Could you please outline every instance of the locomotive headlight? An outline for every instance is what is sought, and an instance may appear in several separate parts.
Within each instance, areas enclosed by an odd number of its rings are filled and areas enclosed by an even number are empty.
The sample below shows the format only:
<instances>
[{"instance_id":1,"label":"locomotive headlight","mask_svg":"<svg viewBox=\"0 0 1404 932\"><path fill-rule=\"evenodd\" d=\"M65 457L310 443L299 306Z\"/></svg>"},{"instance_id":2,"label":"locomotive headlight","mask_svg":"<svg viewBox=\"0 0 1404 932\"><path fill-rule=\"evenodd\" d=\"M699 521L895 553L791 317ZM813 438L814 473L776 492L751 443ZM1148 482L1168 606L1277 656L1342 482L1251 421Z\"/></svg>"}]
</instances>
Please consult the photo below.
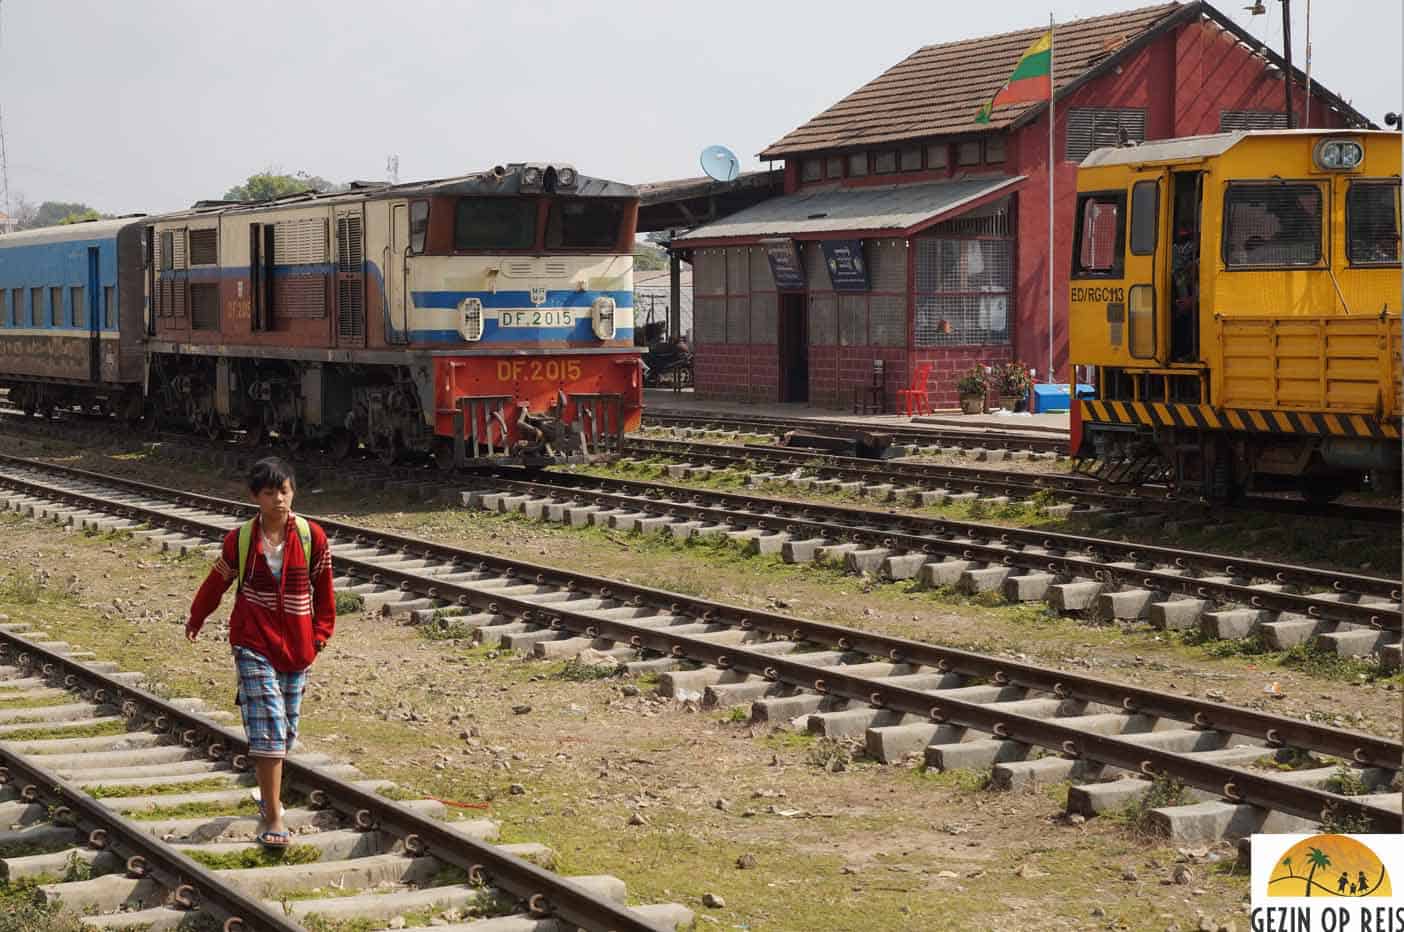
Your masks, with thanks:
<instances>
[{"instance_id":1,"label":"locomotive headlight","mask_svg":"<svg viewBox=\"0 0 1404 932\"><path fill-rule=\"evenodd\" d=\"M543 173L540 167L534 165L530 165L523 168L521 175L521 184L523 188L535 188L541 186L543 182Z\"/></svg>"},{"instance_id":2,"label":"locomotive headlight","mask_svg":"<svg viewBox=\"0 0 1404 932\"><path fill-rule=\"evenodd\" d=\"M594 333L597 339L604 340L614 339L616 334L616 304L614 299L602 295L592 303L592 324Z\"/></svg>"},{"instance_id":3,"label":"locomotive headlight","mask_svg":"<svg viewBox=\"0 0 1404 932\"><path fill-rule=\"evenodd\" d=\"M465 341L474 342L478 341L483 337L484 323L483 305L480 299L471 297L463 300L459 305L460 313L459 330Z\"/></svg>"},{"instance_id":4,"label":"locomotive headlight","mask_svg":"<svg viewBox=\"0 0 1404 932\"><path fill-rule=\"evenodd\" d=\"M562 166L557 169L557 181L558 187L567 188L574 187L578 179L577 171L572 167L568 166Z\"/></svg>"},{"instance_id":5,"label":"locomotive headlight","mask_svg":"<svg viewBox=\"0 0 1404 932\"><path fill-rule=\"evenodd\" d=\"M1318 168L1330 171L1348 171L1357 169L1363 164L1363 146L1359 141L1348 139L1324 139L1315 146L1314 160Z\"/></svg>"}]
</instances>

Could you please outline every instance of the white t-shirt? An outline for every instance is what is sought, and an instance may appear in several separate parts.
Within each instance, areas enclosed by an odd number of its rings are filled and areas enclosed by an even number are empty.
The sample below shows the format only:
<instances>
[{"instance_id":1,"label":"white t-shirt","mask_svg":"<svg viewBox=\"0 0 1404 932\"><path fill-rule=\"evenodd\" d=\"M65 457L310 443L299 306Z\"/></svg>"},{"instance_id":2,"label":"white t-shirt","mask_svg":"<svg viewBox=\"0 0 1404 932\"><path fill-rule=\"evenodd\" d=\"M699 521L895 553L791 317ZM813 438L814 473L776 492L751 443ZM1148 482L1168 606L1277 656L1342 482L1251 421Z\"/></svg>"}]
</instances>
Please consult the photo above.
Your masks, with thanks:
<instances>
[{"instance_id":1,"label":"white t-shirt","mask_svg":"<svg viewBox=\"0 0 1404 932\"><path fill-rule=\"evenodd\" d=\"M263 540L263 554L273 577L280 580L282 567L283 567L285 542L280 540L276 546L271 545L266 536Z\"/></svg>"}]
</instances>

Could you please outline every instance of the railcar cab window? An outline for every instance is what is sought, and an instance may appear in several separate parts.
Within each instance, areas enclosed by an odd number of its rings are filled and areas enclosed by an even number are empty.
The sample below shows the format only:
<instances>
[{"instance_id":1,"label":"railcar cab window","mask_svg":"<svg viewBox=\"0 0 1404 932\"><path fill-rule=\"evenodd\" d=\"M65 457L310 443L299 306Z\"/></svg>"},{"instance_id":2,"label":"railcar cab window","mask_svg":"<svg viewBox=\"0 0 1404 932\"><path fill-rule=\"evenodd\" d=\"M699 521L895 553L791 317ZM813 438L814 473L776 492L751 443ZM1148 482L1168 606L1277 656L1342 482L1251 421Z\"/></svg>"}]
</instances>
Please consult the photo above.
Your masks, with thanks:
<instances>
[{"instance_id":1,"label":"railcar cab window","mask_svg":"<svg viewBox=\"0 0 1404 932\"><path fill-rule=\"evenodd\" d=\"M414 255L421 255L424 251L428 229L429 201L412 201L409 207L410 235L410 252Z\"/></svg>"},{"instance_id":2,"label":"railcar cab window","mask_svg":"<svg viewBox=\"0 0 1404 932\"><path fill-rule=\"evenodd\" d=\"M1346 196L1346 211L1347 233L1346 244L1348 260L1353 265L1387 265L1398 266L1400 262L1400 187L1398 182L1361 182L1352 182Z\"/></svg>"},{"instance_id":3,"label":"railcar cab window","mask_svg":"<svg viewBox=\"0 0 1404 932\"><path fill-rule=\"evenodd\" d=\"M1119 278L1123 275L1126 213L1126 195L1123 191L1083 193L1078 196L1072 278Z\"/></svg>"},{"instance_id":4,"label":"railcar cab window","mask_svg":"<svg viewBox=\"0 0 1404 932\"><path fill-rule=\"evenodd\" d=\"M549 211L545 244L547 249L596 249L615 250L618 246L625 213L625 202L593 198L585 199L563 198L554 200Z\"/></svg>"},{"instance_id":5,"label":"railcar cab window","mask_svg":"<svg viewBox=\"0 0 1404 932\"><path fill-rule=\"evenodd\" d=\"M1318 265L1322 258L1322 191L1315 183L1259 183L1231 184L1225 195L1224 261L1228 269L1310 267Z\"/></svg>"},{"instance_id":6,"label":"railcar cab window","mask_svg":"<svg viewBox=\"0 0 1404 932\"><path fill-rule=\"evenodd\" d=\"M538 210L538 201L534 198L498 198L461 198L456 206L454 229L454 247L456 251L487 250L529 250L535 246Z\"/></svg>"}]
</instances>

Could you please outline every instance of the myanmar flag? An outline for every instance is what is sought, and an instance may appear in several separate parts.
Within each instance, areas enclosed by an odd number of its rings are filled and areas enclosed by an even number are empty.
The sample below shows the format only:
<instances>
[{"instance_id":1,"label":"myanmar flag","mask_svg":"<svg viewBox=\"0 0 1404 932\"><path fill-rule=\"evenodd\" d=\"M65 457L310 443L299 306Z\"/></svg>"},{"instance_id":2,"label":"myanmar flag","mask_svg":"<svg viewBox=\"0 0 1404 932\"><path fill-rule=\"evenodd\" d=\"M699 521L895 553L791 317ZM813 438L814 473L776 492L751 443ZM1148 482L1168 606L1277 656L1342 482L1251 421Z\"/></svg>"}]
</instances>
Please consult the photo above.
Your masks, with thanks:
<instances>
[{"instance_id":1,"label":"myanmar flag","mask_svg":"<svg viewBox=\"0 0 1404 932\"><path fill-rule=\"evenodd\" d=\"M1051 30L1033 42L1019 60L1009 79L990 101L981 107L976 115L975 123L989 123L994 107L1045 100L1051 97L1052 84L1051 80L1052 34Z\"/></svg>"}]
</instances>

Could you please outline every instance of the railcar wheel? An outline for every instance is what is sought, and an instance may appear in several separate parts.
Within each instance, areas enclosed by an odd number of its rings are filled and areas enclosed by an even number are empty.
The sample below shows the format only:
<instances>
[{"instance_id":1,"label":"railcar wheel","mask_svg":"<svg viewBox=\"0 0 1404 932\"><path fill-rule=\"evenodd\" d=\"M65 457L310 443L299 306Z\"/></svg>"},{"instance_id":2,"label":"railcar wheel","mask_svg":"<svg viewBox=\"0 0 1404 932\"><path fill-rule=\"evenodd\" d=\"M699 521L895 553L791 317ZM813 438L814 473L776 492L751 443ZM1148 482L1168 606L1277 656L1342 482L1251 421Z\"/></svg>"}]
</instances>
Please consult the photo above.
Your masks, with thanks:
<instances>
[{"instance_id":1,"label":"railcar wheel","mask_svg":"<svg viewBox=\"0 0 1404 932\"><path fill-rule=\"evenodd\" d=\"M355 448L356 442L354 435L344 429L338 429L332 435L328 450L329 454L334 460L341 461L347 459Z\"/></svg>"},{"instance_id":2,"label":"railcar wheel","mask_svg":"<svg viewBox=\"0 0 1404 932\"><path fill-rule=\"evenodd\" d=\"M441 473L449 473L455 468L454 457L454 442L444 439L440 439L435 441L431 456L433 463Z\"/></svg>"}]
</instances>

